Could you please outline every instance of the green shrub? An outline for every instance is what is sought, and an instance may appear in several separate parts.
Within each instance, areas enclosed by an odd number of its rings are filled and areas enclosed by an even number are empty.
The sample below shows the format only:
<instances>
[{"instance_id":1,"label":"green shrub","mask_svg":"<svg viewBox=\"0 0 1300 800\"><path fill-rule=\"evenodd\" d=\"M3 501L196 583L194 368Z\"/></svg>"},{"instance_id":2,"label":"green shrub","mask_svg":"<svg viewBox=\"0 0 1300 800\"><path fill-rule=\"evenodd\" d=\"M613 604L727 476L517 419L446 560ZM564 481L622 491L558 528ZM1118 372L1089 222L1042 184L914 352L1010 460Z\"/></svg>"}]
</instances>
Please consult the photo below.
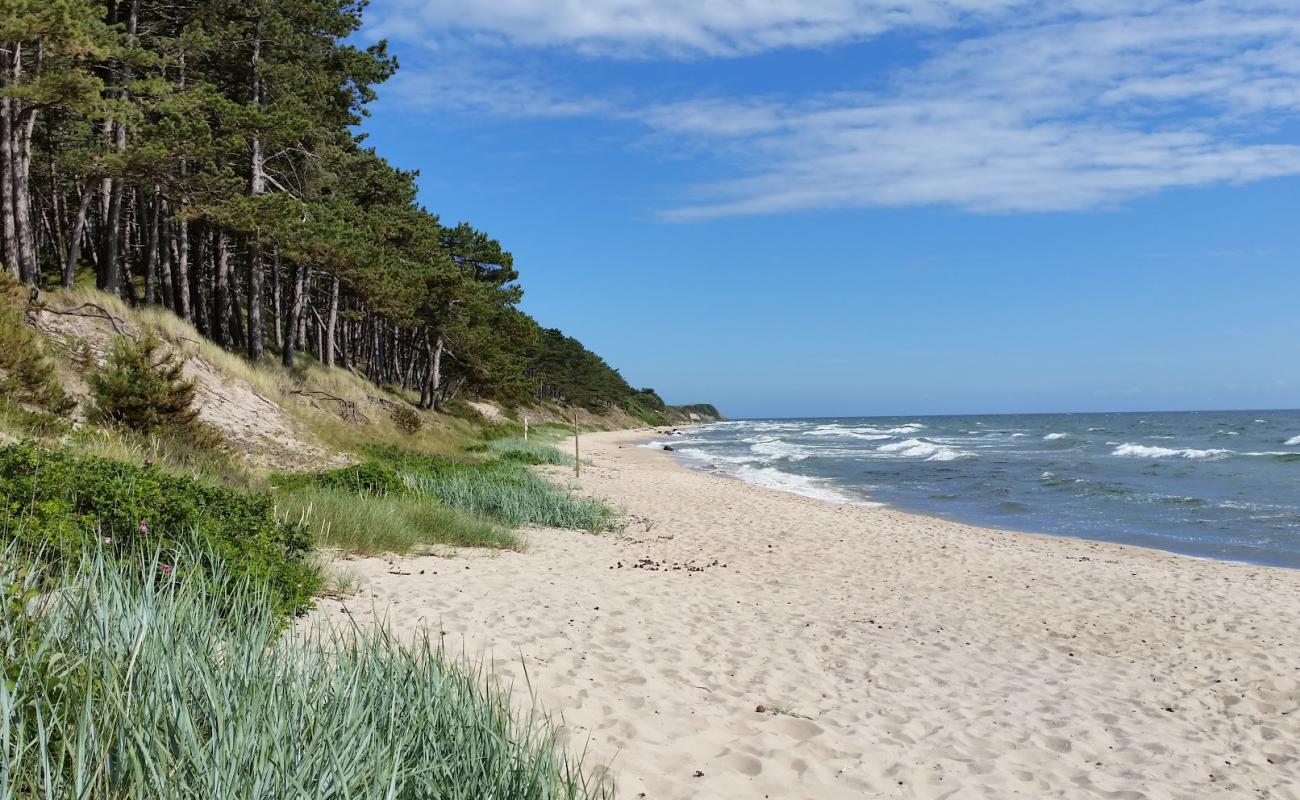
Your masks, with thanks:
<instances>
[{"instance_id":1,"label":"green shrub","mask_svg":"<svg viewBox=\"0 0 1300 800\"><path fill-rule=\"evenodd\" d=\"M35 586L52 583L59 588L34 618L21 600L0 606L0 648L7 677L0 698L0 798L130 798L134 800L279 800L391 800L395 798L508 798L512 800L578 800L612 797L612 788L587 782L575 760L566 757L550 724L539 715L514 718L509 701L484 675L444 657L438 638L423 634L404 646L384 627L315 628L286 635L257 585L241 580L216 553L178 552L177 559L213 565L207 580L188 570L168 583L149 580L165 562L140 562L129 576L93 551L61 573L37 577L16 572L18 559L0 543L0 588L13 587L4 597L21 598Z\"/></svg>"},{"instance_id":2,"label":"green shrub","mask_svg":"<svg viewBox=\"0 0 1300 800\"><path fill-rule=\"evenodd\" d=\"M46 357L40 336L25 324L28 288L18 284L7 271L0 269L0 397L8 404L23 403L38 406L56 414L68 411L74 404L55 377L53 364Z\"/></svg>"},{"instance_id":3,"label":"green shrub","mask_svg":"<svg viewBox=\"0 0 1300 800\"><path fill-rule=\"evenodd\" d=\"M423 420L415 410L408 407L399 405L393 408L391 412L391 417L396 427L405 434L416 434L423 428Z\"/></svg>"},{"instance_id":4,"label":"green shrub","mask_svg":"<svg viewBox=\"0 0 1300 800\"><path fill-rule=\"evenodd\" d=\"M357 464L332 470L275 476L270 481L277 488L288 490L312 488L334 489L372 495L400 494L407 491L407 486L401 474L391 465L375 460L370 460Z\"/></svg>"},{"instance_id":5,"label":"green shrub","mask_svg":"<svg viewBox=\"0 0 1300 800\"><path fill-rule=\"evenodd\" d=\"M277 508L287 522L303 525L321 545L360 554L406 553L431 544L508 549L522 549L522 542L513 532L494 523L444 506L431 498L412 494L393 494L379 497L364 495L335 488L305 488L284 495L277 501Z\"/></svg>"},{"instance_id":6,"label":"green shrub","mask_svg":"<svg viewBox=\"0 0 1300 800\"><path fill-rule=\"evenodd\" d=\"M289 614L307 608L320 579L306 559L312 539L300 528L279 521L271 497L264 493L246 493L168 474L159 469L96 457L80 457L27 445L13 445L0 450L0 528L31 553L53 563L75 562L82 554L88 535L102 539L116 551L133 555L142 550L171 552L193 536L229 563L236 575L265 584L277 611Z\"/></svg>"},{"instance_id":7,"label":"green shrub","mask_svg":"<svg viewBox=\"0 0 1300 800\"><path fill-rule=\"evenodd\" d=\"M145 332L137 342L122 336L115 340L113 350L103 367L91 372L88 379L94 400L93 416L99 421L118 426L143 434L189 435L197 430L198 410L194 407L195 383L183 377L183 364L174 353L164 352L162 343L153 332Z\"/></svg>"}]
</instances>

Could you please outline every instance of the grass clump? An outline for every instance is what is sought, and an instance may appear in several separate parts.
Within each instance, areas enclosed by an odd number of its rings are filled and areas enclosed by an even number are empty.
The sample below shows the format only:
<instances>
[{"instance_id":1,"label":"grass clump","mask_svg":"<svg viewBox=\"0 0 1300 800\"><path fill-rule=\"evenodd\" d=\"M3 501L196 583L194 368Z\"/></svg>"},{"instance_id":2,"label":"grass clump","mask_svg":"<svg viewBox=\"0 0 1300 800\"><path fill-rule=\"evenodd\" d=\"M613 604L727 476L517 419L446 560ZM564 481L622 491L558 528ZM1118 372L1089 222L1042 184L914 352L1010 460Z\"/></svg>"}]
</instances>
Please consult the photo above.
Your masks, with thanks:
<instances>
[{"instance_id":1,"label":"grass clump","mask_svg":"<svg viewBox=\"0 0 1300 800\"><path fill-rule=\"evenodd\" d=\"M517 462L493 461L468 464L445 460L433 468L419 470L408 475L409 483L415 491L457 509L494 518L512 526L528 525L574 529L598 532L609 528L613 518L613 512L600 501L578 497L534 474Z\"/></svg>"},{"instance_id":2,"label":"grass clump","mask_svg":"<svg viewBox=\"0 0 1300 800\"><path fill-rule=\"evenodd\" d=\"M531 465L557 465L568 466L573 464L573 457L552 446L532 440L511 437L489 441L486 445L486 451L500 459L509 460Z\"/></svg>"},{"instance_id":3,"label":"grass clump","mask_svg":"<svg viewBox=\"0 0 1300 800\"><path fill-rule=\"evenodd\" d=\"M360 496L355 492L337 488L309 487L283 495L277 505L281 517L290 523L303 525L321 546L369 555L388 552L404 553L432 544L522 550L522 541L511 531L490 521L443 506L425 497L412 494L393 494L378 496Z\"/></svg>"},{"instance_id":4,"label":"grass clump","mask_svg":"<svg viewBox=\"0 0 1300 800\"><path fill-rule=\"evenodd\" d=\"M216 553L178 553L183 560L212 563L221 598L191 570L168 582L150 580L161 562L137 563L139 574L125 574L100 551L89 551L65 573L46 575L19 571L15 552L0 550L0 645L5 677L0 696L0 798L131 798L137 800L288 798L307 800L418 798L511 798L515 800L583 800L612 797L611 787L589 782L560 746L550 723L536 715L516 719L506 698L473 669L449 661L427 634L403 646L385 628L340 630L321 627L286 635L260 586L224 571ZM60 586L34 607L29 598L37 585Z\"/></svg>"},{"instance_id":5,"label":"grass clump","mask_svg":"<svg viewBox=\"0 0 1300 800\"><path fill-rule=\"evenodd\" d=\"M412 491L455 509L494 519L513 527L528 525L565 528L598 532L609 528L614 516L612 510L598 500L579 498L528 470L521 461L509 459L467 462L413 453L392 446L378 446L367 449L373 459L390 464L401 474Z\"/></svg>"},{"instance_id":6,"label":"grass clump","mask_svg":"<svg viewBox=\"0 0 1300 800\"><path fill-rule=\"evenodd\" d=\"M264 584L276 611L291 614L307 608L321 578L307 560L311 539L303 530L278 519L272 498L264 493L249 493L169 474L154 466L72 454L23 444L0 448L0 527L23 550L53 564L77 563L89 535L122 553L135 553L141 549L170 553L195 536L206 548L226 561L236 576Z\"/></svg>"}]
</instances>

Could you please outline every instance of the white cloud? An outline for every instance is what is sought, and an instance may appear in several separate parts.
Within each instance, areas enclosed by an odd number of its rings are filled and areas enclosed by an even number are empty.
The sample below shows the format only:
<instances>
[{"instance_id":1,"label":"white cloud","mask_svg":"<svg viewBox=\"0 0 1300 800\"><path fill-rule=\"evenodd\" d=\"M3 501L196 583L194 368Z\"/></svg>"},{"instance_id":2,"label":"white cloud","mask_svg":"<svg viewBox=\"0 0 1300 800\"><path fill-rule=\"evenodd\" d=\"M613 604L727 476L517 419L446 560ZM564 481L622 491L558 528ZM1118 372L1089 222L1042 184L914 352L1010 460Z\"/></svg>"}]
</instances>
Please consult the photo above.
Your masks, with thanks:
<instances>
[{"instance_id":1,"label":"white cloud","mask_svg":"<svg viewBox=\"0 0 1300 800\"><path fill-rule=\"evenodd\" d=\"M769 48L851 41L900 25L932 31L920 39L935 55L896 69L883 89L870 93L812 89L807 95L626 100L633 87L617 87L602 98L583 97L518 73L457 81L409 79L406 103L422 98L441 107L511 116L594 116L636 121L661 137L713 151L737 177L693 190L694 201L665 214L674 220L811 209L938 204L989 212L1071 210L1111 204L1164 189L1240 182L1300 174L1300 147L1279 133L1300 114L1300 6L1266 0L1063 0L1054 4L1008 0L823 0L799 4L748 0L698 0L694 3L600 0L544 3L512 0L485 8L454 2L385 1L391 28L394 8L410 8L413 30L441 22L457 35L489 37L516 45L560 45L586 52L728 55ZM940 35L933 29L961 25Z\"/></svg>"},{"instance_id":2,"label":"white cloud","mask_svg":"<svg viewBox=\"0 0 1300 800\"><path fill-rule=\"evenodd\" d=\"M369 29L373 35L434 45L466 40L532 46L573 48L589 54L629 56L664 55L687 56L729 56L790 47L817 47L865 39L894 29L946 27L1042 5L1032 0L760 0L490 0L384 0L373 7ZM1090 4L1076 0L1067 5Z\"/></svg>"}]
</instances>

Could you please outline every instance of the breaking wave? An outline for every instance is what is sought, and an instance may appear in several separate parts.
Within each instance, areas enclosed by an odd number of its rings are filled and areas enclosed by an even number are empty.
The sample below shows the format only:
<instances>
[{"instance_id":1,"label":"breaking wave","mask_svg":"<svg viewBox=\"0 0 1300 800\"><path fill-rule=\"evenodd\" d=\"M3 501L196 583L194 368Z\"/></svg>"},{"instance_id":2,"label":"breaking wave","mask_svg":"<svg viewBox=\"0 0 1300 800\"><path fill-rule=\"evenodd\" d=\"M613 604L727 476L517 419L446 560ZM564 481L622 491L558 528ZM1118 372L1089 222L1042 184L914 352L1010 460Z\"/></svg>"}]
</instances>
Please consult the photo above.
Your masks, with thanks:
<instances>
[{"instance_id":1,"label":"breaking wave","mask_svg":"<svg viewBox=\"0 0 1300 800\"><path fill-rule=\"evenodd\" d=\"M1225 458L1233 455L1233 451L1221 449L1175 449L1126 443L1115 449L1111 455L1123 457L1148 458L1157 458L1212 459Z\"/></svg>"}]
</instances>

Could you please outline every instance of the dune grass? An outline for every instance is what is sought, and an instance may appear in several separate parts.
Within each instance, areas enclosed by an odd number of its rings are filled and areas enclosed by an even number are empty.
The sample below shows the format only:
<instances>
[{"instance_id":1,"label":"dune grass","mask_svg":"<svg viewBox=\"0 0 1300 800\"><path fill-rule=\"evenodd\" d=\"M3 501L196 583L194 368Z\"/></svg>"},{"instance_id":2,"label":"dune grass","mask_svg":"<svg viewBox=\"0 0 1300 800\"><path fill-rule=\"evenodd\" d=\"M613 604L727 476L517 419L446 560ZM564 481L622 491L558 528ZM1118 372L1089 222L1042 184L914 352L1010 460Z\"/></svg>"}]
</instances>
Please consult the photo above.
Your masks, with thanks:
<instances>
[{"instance_id":1,"label":"dune grass","mask_svg":"<svg viewBox=\"0 0 1300 800\"><path fill-rule=\"evenodd\" d=\"M561 748L551 725L539 716L512 717L509 701L476 670L449 660L427 634L404 646L384 628L304 628L287 632L256 584L231 582L219 594L190 562L215 562L215 555L193 551L160 577L161 562L138 558L132 567L109 561L101 551L88 551L84 561L57 578L26 569L0 545L0 653L4 655L0 688L0 800L27 798L131 798L135 800L249 800L259 798L386 800L393 798L509 798L521 800L581 800L612 797L612 788L589 781Z\"/></svg>"},{"instance_id":2,"label":"dune grass","mask_svg":"<svg viewBox=\"0 0 1300 800\"><path fill-rule=\"evenodd\" d=\"M408 485L419 495L434 498L449 507L493 518L512 526L530 525L573 529L597 532L609 529L614 514L605 504L597 500L577 497L529 471L517 462L501 461L464 463L442 460L424 469L407 472Z\"/></svg>"},{"instance_id":3,"label":"dune grass","mask_svg":"<svg viewBox=\"0 0 1300 800\"><path fill-rule=\"evenodd\" d=\"M308 487L286 493L277 499L277 511L288 521L303 524L320 546L366 555L390 552L404 554L429 545L448 545L521 550L523 542L514 532L493 522L440 504L427 497L414 494L366 495L344 489L325 487Z\"/></svg>"},{"instance_id":4,"label":"dune grass","mask_svg":"<svg viewBox=\"0 0 1300 800\"><path fill-rule=\"evenodd\" d=\"M498 458L512 460L531 465L557 465L568 466L573 464L573 457L548 444L531 439L525 440L521 438L511 437L488 441L485 446L486 452Z\"/></svg>"}]
</instances>

